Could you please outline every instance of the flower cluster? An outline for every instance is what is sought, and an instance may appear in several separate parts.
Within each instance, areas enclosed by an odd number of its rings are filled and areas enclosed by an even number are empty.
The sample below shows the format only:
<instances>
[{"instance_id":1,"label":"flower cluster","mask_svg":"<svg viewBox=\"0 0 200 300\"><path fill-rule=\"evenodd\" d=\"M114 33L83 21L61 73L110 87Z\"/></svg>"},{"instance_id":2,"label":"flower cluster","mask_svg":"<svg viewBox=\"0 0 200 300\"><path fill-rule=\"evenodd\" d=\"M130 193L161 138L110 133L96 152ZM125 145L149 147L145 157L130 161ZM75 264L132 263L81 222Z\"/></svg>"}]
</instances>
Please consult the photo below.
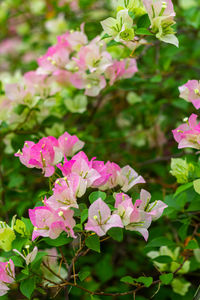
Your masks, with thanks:
<instances>
[{"instance_id":1,"label":"flower cluster","mask_svg":"<svg viewBox=\"0 0 200 300\"><path fill-rule=\"evenodd\" d=\"M65 132L58 140L53 137L42 138L37 144L29 141L25 143L23 149L16 154L20 159L23 164L30 168L36 167L42 169L45 176L49 176L53 175L56 166L61 172L63 177L59 177L55 181L51 197L43 199L44 205L33 209L29 209L29 216L34 228L32 239L33 240L39 236L48 237L55 240L62 232L66 232L69 237L76 238L74 228L76 224L74 217L74 209L79 209L79 203L78 198L82 198L86 193L87 189L97 189L101 191L110 191L115 199L115 203L112 212L107 203L103 201L100 197L91 204L88 211L88 221L85 226L85 230L94 232L100 236L105 235L108 230L113 227L119 227L140 232L147 241L148 235L148 228L152 221L160 217L166 205L161 201L150 203L151 196L147 191L141 190L140 199L133 204L132 199L124 193L128 192L132 187L140 183L145 183L144 178L128 165L122 168L118 165L109 161L105 163L102 161L98 161L95 157L89 160L86 154L81 151L74 155L74 153L82 148L84 143L75 136L71 136L69 133ZM117 194L113 194L113 189L119 187Z\"/></svg>"},{"instance_id":2,"label":"flower cluster","mask_svg":"<svg viewBox=\"0 0 200 300\"><path fill-rule=\"evenodd\" d=\"M31 107L35 105L40 99L50 97L61 90L62 85L67 86L73 86L79 89L85 89L85 95L94 97L98 95L101 90L106 87L108 81L111 86L116 80L132 77L137 71L137 67L135 59L127 58L120 61L114 60L107 50L105 42L98 36L90 42L84 32L82 26L80 31L69 32L57 37L57 44L50 47L46 53L46 54L39 58L38 61L39 66L37 70L25 73L22 84L7 84L5 87L7 101L12 107L12 103L19 104L25 104Z\"/></svg>"},{"instance_id":3,"label":"flower cluster","mask_svg":"<svg viewBox=\"0 0 200 300\"><path fill-rule=\"evenodd\" d=\"M173 6L173 4L171 0L143 0L144 5L149 16L151 23L151 27L152 31L156 36L159 39L164 42L173 44L178 47L179 42L178 41L177 37L175 36L175 32L173 28L172 27L175 23L174 19L175 13Z\"/></svg>"},{"instance_id":4,"label":"flower cluster","mask_svg":"<svg viewBox=\"0 0 200 300\"><path fill-rule=\"evenodd\" d=\"M2 296L6 294L9 289L8 285L14 282L15 274L15 269L13 261L11 259L7 262L0 262L0 296Z\"/></svg>"},{"instance_id":5,"label":"flower cluster","mask_svg":"<svg viewBox=\"0 0 200 300\"><path fill-rule=\"evenodd\" d=\"M103 21L101 23L105 33L110 37L112 37L115 41L127 44L127 41L129 46L135 41L137 41L137 37L135 35L135 29L137 24L138 18L146 14L147 13L149 17L150 21L150 27L151 33L155 35L159 39L164 42L173 44L178 47L178 39L176 38L174 29L172 27L175 23L174 18L175 14L172 2L169 0L164 1L162 0L118 0L117 2L116 9L117 13L115 18L110 17Z\"/></svg>"},{"instance_id":6,"label":"flower cluster","mask_svg":"<svg viewBox=\"0 0 200 300\"><path fill-rule=\"evenodd\" d=\"M47 177L52 176L55 170L55 165L61 160L63 156L72 156L76 152L81 149L85 144L76 137L77 136L72 136L66 132L57 139L51 136L46 138L42 138L39 142L35 144L35 143L30 141L26 141L21 152L20 150L14 155L20 158L21 163L30 168L37 168L42 169L45 176Z\"/></svg>"}]
</instances>

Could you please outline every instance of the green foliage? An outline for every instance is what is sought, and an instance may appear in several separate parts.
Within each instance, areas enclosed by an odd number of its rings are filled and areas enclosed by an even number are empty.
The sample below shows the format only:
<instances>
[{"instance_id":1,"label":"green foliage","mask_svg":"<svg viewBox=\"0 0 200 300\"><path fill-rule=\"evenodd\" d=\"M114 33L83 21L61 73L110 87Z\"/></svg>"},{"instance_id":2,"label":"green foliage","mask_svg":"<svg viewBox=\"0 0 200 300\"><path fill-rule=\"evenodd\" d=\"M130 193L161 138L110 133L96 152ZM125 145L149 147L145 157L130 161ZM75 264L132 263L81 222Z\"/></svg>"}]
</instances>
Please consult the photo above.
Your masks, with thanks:
<instances>
[{"instance_id":1,"label":"green foliage","mask_svg":"<svg viewBox=\"0 0 200 300\"><path fill-rule=\"evenodd\" d=\"M92 250L100 253L100 241L98 236L96 235L92 235L88 237L87 237L85 241L87 247Z\"/></svg>"}]
</instances>

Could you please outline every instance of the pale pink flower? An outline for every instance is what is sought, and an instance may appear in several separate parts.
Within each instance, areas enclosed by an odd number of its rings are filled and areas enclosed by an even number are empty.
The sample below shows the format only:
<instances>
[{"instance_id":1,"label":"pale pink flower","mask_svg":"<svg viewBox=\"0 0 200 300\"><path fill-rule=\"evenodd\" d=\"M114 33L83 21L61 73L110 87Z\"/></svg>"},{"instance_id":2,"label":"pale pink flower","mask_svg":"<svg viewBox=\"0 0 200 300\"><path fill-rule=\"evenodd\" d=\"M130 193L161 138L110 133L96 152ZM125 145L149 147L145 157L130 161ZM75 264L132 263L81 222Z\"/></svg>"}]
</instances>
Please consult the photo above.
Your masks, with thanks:
<instances>
[{"instance_id":1,"label":"pale pink flower","mask_svg":"<svg viewBox=\"0 0 200 300\"><path fill-rule=\"evenodd\" d=\"M121 220L119 216L116 214L111 215L111 213L110 209L106 203L100 198L93 202L89 208L88 215L88 221L86 225L85 224L85 229L89 231L94 231L98 236L102 236L105 235L108 230L113 227L119 227L123 228L123 225Z\"/></svg>"},{"instance_id":2,"label":"pale pink flower","mask_svg":"<svg viewBox=\"0 0 200 300\"><path fill-rule=\"evenodd\" d=\"M29 209L29 216L31 221L34 226L34 232L33 230L32 240L35 240L38 236L49 237L52 239L56 239L64 230L69 236L75 238L74 231L73 233L73 228L76 224L74 218L73 220L74 211L70 210L71 209L65 210L61 210L55 211L48 207L37 207L33 209Z\"/></svg>"},{"instance_id":3,"label":"pale pink flower","mask_svg":"<svg viewBox=\"0 0 200 300\"><path fill-rule=\"evenodd\" d=\"M187 123L181 125L177 128L171 131L173 132L174 138L178 143L178 149L188 147L198 149L200 149L200 123L197 123L197 118L198 116L194 114L192 114L189 118Z\"/></svg>"},{"instance_id":4,"label":"pale pink flower","mask_svg":"<svg viewBox=\"0 0 200 300\"><path fill-rule=\"evenodd\" d=\"M149 192L143 189L142 189L140 193L140 200L141 202L139 206L138 207L139 210L142 210L147 213L146 214L150 215L153 221L154 221L161 217L162 214L164 210L167 206L165 203L159 200L153 201L155 202L150 203L151 195Z\"/></svg>"},{"instance_id":5,"label":"pale pink flower","mask_svg":"<svg viewBox=\"0 0 200 300\"><path fill-rule=\"evenodd\" d=\"M115 206L116 210L115 213L119 215L121 219L124 226L127 226L129 223L130 225L130 219L132 214L134 210L134 206L132 202L132 199L127 195L122 193L118 193L116 196Z\"/></svg>"},{"instance_id":6,"label":"pale pink flower","mask_svg":"<svg viewBox=\"0 0 200 300\"><path fill-rule=\"evenodd\" d=\"M135 185L141 183L145 183L145 181L143 177L138 175L138 174L134 169L127 165L128 166L123 167L120 171L118 178L118 183L121 187L121 189L123 192L127 192L130 189Z\"/></svg>"},{"instance_id":7,"label":"pale pink flower","mask_svg":"<svg viewBox=\"0 0 200 300\"><path fill-rule=\"evenodd\" d=\"M29 87L29 89L27 86L13 83L14 84L6 84L5 87L5 93L8 99L12 100L12 101L17 103L15 104L24 104L22 103L26 100L25 99L33 97L34 93L34 89Z\"/></svg>"},{"instance_id":8,"label":"pale pink flower","mask_svg":"<svg viewBox=\"0 0 200 300\"><path fill-rule=\"evenodd\" d=\"M106 78L108 78L110 82L110 85L113 85L115 81L119 80L120 79L131 78L138 70L137 66L136 61L135 59L130 59L128 58L120 61L116 61L110 66L109 66L105 72Z\"/></svg>"},{"instance_id":9,"label":"pale pink flower","mask_svg":"<svg viewBox=\"0 0 200 300\"><path fill-rule=\"evenodd\" d=\"M166 1L160 0L143 0L144 5L151 19L152 19L158 16L162 11L162 16L175 16L175 13L172 1L170 0L164 0ZM165 2L165 9L163 9L163 5Z\"/></svg>"},{"instance_id":10,"label":"pale pink flower","mask_svg":"<svg viewBox=\"0 0 200 300\"><path fill-rule=\"evenodd\" d=\"M70 78L72 85L79 89L85 89L85 95L93 97L97 96L100 92L100 91L106 87L106 82L105 77L95 72L90 74L85 73L80 71L81 72L79 72L72 74L71 78Z\"/></svg>"},{"instance_id":11,"label":"pale pink flower","mask_svg":"<svg viewBox=\"0 0 200 300\"><path fill-rule=\"evenodd\" d=\"M53 195L47 199L45 199L45 205L55 210L62 209L62 210L66 210L72 207L78 208L77 200L76 198L80 188L80 178L83 180L81 177L75 174L72 174L65 178L57 179L55 183L55 187L53 189ZM86 185L84 185L84 193L86 190Z\"/></svg>"},{"instance_id":12,"label":"pale pink flower","mask_svg":"<svg viewBox=\"0 0 200 300\"><path fill-rule=\"evenodd\" d=\"M75 57L73 58L76 62L80 70L84 70L85 72L88 68L91 72L103 73L111 64L112 66L112 58L110 54L106 51L102 51L102 48L99 41L96 44L92 42L88 45L84 47L81 48L78 54L78 58Z\"/></svg>"},{"instance_id":13,"label":"pale pink flower","mask_svg":"<svg viewBox=\"0 0 200 300\"><path fill-rule=\"evenodd\" d=\"M57 70L58 69L64 69L66 65L69 61L69 57L70 53L69 48L69 43L66 41L62 43L61 42L53 46L48 49L47 53L38 59L38 64L40 68L40 70L42 70L47 74Z\"/></svg>"},{"instance_id":14,"label":"pale pink flower","mask_svg":"<svg viewBox=\"0 0 200 300\"><path fill-rule=\"evenodd\" d=\"M191 102L197 110L198 109L200 108L200 82L197 80L189 80L187 83L180 87L179 88L180 93L180 97L187 101Z\"/></svg>"}]
</instances>

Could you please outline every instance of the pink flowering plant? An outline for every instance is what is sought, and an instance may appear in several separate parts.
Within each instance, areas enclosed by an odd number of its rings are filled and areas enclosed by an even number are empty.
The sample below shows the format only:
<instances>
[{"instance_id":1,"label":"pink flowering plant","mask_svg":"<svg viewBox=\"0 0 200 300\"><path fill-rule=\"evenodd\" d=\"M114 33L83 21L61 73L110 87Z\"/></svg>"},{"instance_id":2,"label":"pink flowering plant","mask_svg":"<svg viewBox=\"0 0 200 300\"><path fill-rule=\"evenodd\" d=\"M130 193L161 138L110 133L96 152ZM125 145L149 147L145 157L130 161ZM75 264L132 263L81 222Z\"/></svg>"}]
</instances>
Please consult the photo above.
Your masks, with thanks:
<instances>
[{"instance_id":1,"label":"pink flowering plant","mask_svg":"<svg viewBox=\"0 0 200 300\"><path fill-rule=\"evenodd\" d=\"M196 111L200 108L200 85L197 58L200 54L198 37L200 28L199 1L143 0L58 0L35 0L28 4L23 0L16 1L4 0L0 5L0 109L0 294L2 300L16 299L97 300L102 299L169 300L199 300L200 295L198 277L200 266L200 164L199 160L200 140L200 119Z\"/></svg>"},{"instance_id":2,"label":"pink flowering plant","mask_svg":"<svg viewBox=\"0 0 200 300\"><path fill-rule=\"evenodd\" d=\"M56 274L56 252L54 265L53 269L47 254L54 250L41 251L39 246L44 244L62 246L70 243L80 245L74 257L78 257L80 253L86 253L90 251L101 251L101 243L108 238L122 242L124 231L135 231L147 241L149 233L149 228L152 222L160 218L167 205L160 200L151 202L151 194L142 188L139 194L139 185L145 183L145 179L130 166L120 167L117 163L98 161L95 156L90 160L82 149L85 143L76 136L66 132L57 139L51 136L42 138L36 143L29 141L25 142L22 151L20 150L15 154L23 165L31 169L38 169L38 176L43 176L49 178L50 190L42 199L41 204L29 209L29 219L24 218L20 219L13 218L11 227L2 222L2 231L9 229L6 233L10 241L4 240L7 246L4 250L13 252L12 257L19 267L25 267L25 282L29 282L29 274L34 277L34 288L38 280L38 267L44 275L44 284L51 285L60 282L59 278L66 281L70 285L77 284L70 282L72 267L76 259L72 258L71 265L63 269L63 278ZM11 259L2 264L1 294L5 294L9 289L9 285L15 281L14 263ZM23 294L29 297L34 290L26 291L22 281L20 287ZM134 200L128 194L134 188ZM19 246L16 239L22 237ZM64 261L64 253L60 250Z\"/></svg>"}]
</instances>

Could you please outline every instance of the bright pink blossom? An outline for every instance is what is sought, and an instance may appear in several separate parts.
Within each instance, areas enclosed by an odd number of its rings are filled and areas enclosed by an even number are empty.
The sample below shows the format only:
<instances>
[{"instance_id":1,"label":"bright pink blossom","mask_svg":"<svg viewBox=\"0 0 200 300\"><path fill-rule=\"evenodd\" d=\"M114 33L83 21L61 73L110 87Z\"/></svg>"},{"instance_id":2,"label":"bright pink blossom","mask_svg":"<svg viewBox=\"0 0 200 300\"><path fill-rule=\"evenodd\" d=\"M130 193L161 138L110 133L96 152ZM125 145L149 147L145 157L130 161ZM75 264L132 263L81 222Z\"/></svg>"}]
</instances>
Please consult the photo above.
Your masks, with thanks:
<instances>
[{"instance_id":1,"label":"bright pink blossom","mask_svg":"<svg viewBox=\"0 0 200 300\"><path fill-rule=\"evenodd\" d=\"M58 138L58 143L59 147L62 152L64 156L72 156L77 152L82 149L85 143L78 139L78 137L74 135L71 135L67 132L66 132Z\"/></svg>"},{"instance_id":2,"label":"bright pink blossom","mask_svg":"<svg viewBox=\"0 0 200 300\"><path fill-rule=\"evenodd\" d=\"M100 198L93 202L89 208L88 215L88 221L86 225L85 224L85 229L89 231L94 231L98 236L102 236L105 235L108 230L113 227L119 227L123 228L123 224L120 218L121 217L116 214L111 215L111 213L110 209L106 203Z\"/></svg>"},{"instance_id":3,"label":"bright pink blossom","mask_svg":"<svg viewBox=\"0 0 200 300\"><path fill-rule=\"evenodd\" d=\"M49 237L52 239L56 239L63 231L67 232L68 235L74 238L75 238L74 231L73 233L73 228L75 225L75 220L73 219L74 211L70 210L71 209L65 210L59 210L55 211L48 207L37 207L33 209L29 209L29 216L31 221L34 226L34 232L33 230L32 240L35 240L38 236Z\"/></svg>"},{"instance_id":4,"label":"bright pink blossom","mask_svg":"<svg viewBox=\"0 0 200 300\"><path fill-rule=\"evenodd\" d=\"M174 138L178 143L178 147L179 149L182 148L189 147L197 149L200 149L200 123L197 123L197 118L198 116L194 114L192 114L189 118L187 123L181 125L177 128L171 131L173 132Z\"/></svg>"},{"instance_id":5,"label":"bright pink blossom","mask_svg":"<svg viewBox=\"0 0 200 300\"><path fill-rule=\"evenodd\" d=\"M92 168L96 170L100 175L100 177L93 182L92 187L97 187L104 186L108 180L109 178L112 174L110 172L110 174L108 173L109 171L106 164L105 165L103 161L99 161L93 160L92 163Z\"/></svg>"},{"instance_id":6,"label":"bright pink blossom","mask_svg":"<svg viewBox=\"0 0 200 300\"><path fill-rule=\"evenodd\" d=\"M61 169L61 170L64 176L68 176L72 173L74 173L78 175L83 178L86 182L88 187L93 185L93 182L99 178L100 178L100 174L92 167L92 164L93 158L90 162L89 160L85 153L82 151L79 152L79 153L72 157L71 161L67 161L65 160L63 165L61 164L56 165Z\"/></svg>"},{"instance_id":7,"label":"bright pink blossom","mask_svg":"<svg viewBox=\"0 0 200 300\"><path fill-rule=\"evenodd\" d=\"M13 262L10 258L10 260L6 262L0 262L0 296L1 296L5 295L8 291L9 289L8 284L13 283L15 279L15 267Z\"/></svg>"},{"instance_id":8,"label":"bright pink blossom","mask_svg":"<svg viewBox=\"0 0 200 300\"><path fill-rule=\"evenodd\" d=\"M200 82L197 80L189 80L187 83L180 87L179 88L180 93L180 97L187 101L191 102L197 110L198 109L200 108Z\"/></svg>"},{"instance_id":9,"label":"bright pink blossom","mask_svg":"<svg viewBox=\"0 0 200 300\"><path fill-rule=\"evenodd\" d=\"M121 168L116 164L112 162L108 161L105 165L105 169L103 170L104 174L104 178L108 175L109 175L108 180L103 185L99 186L100 191L101 190L104 190L111 189L117 186L118 184L118 177L121 170Z\"/></svg>"},{"instance_id":10,"label":"bright pink blossom","mask_svg":"<svg viewBox=\"0 0 200 300\"><path fill-rule=\"evenodd\" d=\"M35 167L43 170L44 174L45 177L49 177L52 176L55 170L55 165L60 161L62 157L62 153L60 151L58 146L58 142L56 138L50 136L48 137L42 138L39 142L31 147L30 152L30 157L29 164L33 165Z\"/></svg>"},{"instance_id":11,"label":"bright pink blossom","mask_svg":"<svg viewBox=\"0 0 200 300\"><path fill-rule=\"evenodd\" d=\"M13 261L11 259L7 262L0 262L0 281L4 282L5 283L10 283L14 282L15 274L15 269Z\"/></svg>"},{"instance_id":12,"label":"bright pink blossom","mask_svg":"<svg viewBox=\"0 0 200 300\"><path fill-rule=\"evenodd\" d=\"M18 156L20 160L22 164L23 164L27 167L29 168L33 168L34 166L29 163L29 162L31 158L31 154L30 156L31 147L36 144L35 143L30 141L26 141L24 144L24 148L23 146L22 151L19 150L15 155L17 158Z\"/></svg>"}]
</instances>

